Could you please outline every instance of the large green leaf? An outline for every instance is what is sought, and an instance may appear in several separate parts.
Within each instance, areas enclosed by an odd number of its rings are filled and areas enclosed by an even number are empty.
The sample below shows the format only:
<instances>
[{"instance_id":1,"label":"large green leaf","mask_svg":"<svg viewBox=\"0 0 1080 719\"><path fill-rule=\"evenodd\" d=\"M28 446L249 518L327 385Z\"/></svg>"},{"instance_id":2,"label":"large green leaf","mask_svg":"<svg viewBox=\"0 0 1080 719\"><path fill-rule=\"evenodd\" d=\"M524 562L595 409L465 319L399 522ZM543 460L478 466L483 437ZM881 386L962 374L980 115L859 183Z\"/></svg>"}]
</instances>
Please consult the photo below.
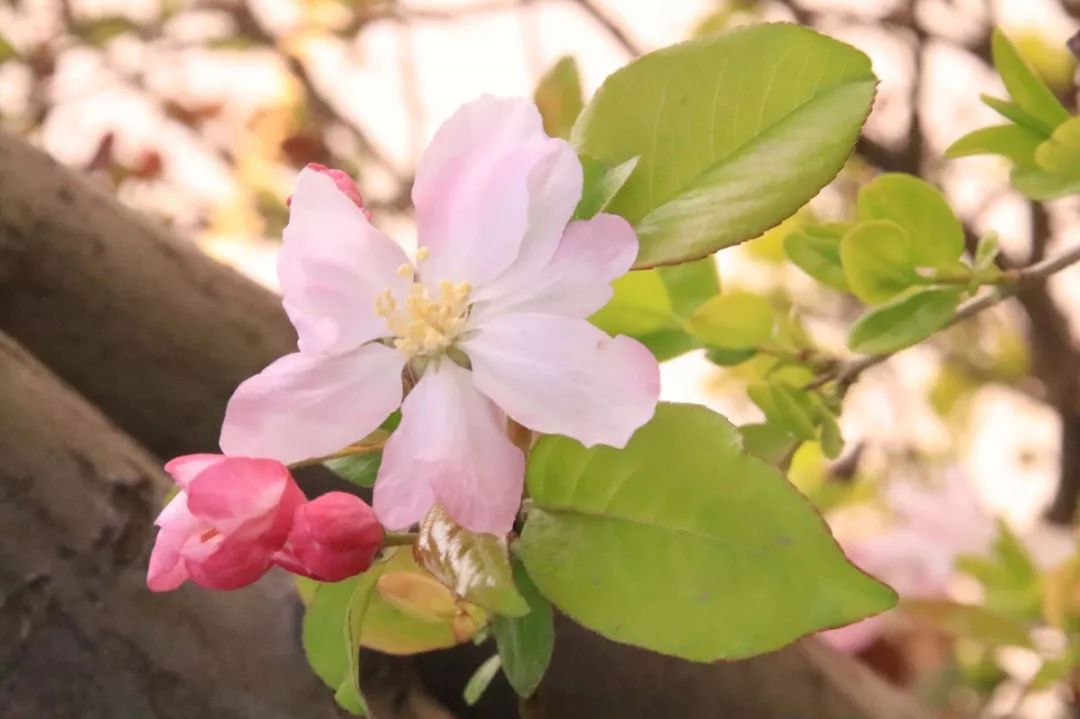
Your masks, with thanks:
<instances>
[{"instance_id":1,"label":"large green leaf","mask_svg":"<svg viewBox=\"0 0 1080 719\"><path fill-rule=\"evenodd\" d=\"M876 178L860 190L858 197L858 215L861 220L885 220L893 222L908 234L911 257L917 265L937 267L954 262L964 252L964 233L962 225L939 191L927 182L911 175L896 173L887 173Z\"/></svg>"},{"instance_id":2,"label":"large green leaf","mask_svg":"<svg viewBox=\"0 0 1080 719\"><path fill-rule=\"evenodd\" d=\"M638 167L609 206L635 224L641 244L637 267L683 262L752 238L794 213L836 175L851 151L873 100L876 81L867 57L850 46L797 25L766 24L744 28L719 36L685 43L648 54L609 76L579 117L571 137L582 153L611 165L640 155Z\"/></svg>"},{"instance_id":3,"label":"large green leaf","mask_svg":"<svg viewBox=\"0 0 1080 719\"><path fill-rule=\"evenodd\" d=\"M903 295L866 313L855 322L849 331L848 344L854 351L869 354L881 354L895 351L922 341L946 325L952 318L962 295L962 291L951 288L928 288Z\"/></svg>"},{"instance_id":4,"label":"large green leaf","mask_svg":"<svg viewBox=\"0 0 1080 719\"><path fill-rule=\"evenodd\" d=\"M986 127L972 132L955 141L944 153L947 158L955 158L983 154L995 154L1003 156L1017 163L1032 163L1036 149L1045 138L1037 133L1022 126L1010 124Z\"/></svg>"},{"instance_id":5,"label":"large green leaf","mask_svg":"<svg viewBox=\"0 0 1080 719\"><path fill-rule=\"evenodd\" d=\"M1022 57L1016 48L1002 31L995 29L992 38L992 52L995 66L1000 74L1008 92L1017 105L1036 119L1047 132L1051 131L1060 124L1069 118L1068 112L1045 83Z\"/></svg>"},{"instance_id":6,"label":"large green leaf","mask_svg":"<svg viewBox=\"0 0 1080 719\"><path fill-rule=\"evenodd\" d=\"M840 245L840 254L845 275L852 292L860 299L869 304L884 302L906 290L919 280L908 233L898 225L888 220L875 220L857 225L845 235Z\"/></svg>"},{"instance_id":7,"label":"large green leaf","mask_svg":"<svg viewBox=\"0 0 1080 719\"><path fill-rule=\"evenodd\" d=\"M573 220L588 219L605 210L636 168L638 157L633 157L612 167L592 158L580 156L583 170L583 186L582 195L574 211Z\"/></svg>"},{"instance_id":8,"label":"large green leaf","mask_svg":"<svg viewBox=\"0 0 1080 719\"><path fill-rule=\"evenodd\" d=\"M421 522L414 554L420 565L434 576L456 596L483 607L497 614L519 616L528 612L528 606L522 596L516 590L511 571L505 537L470 532L457 524L441 506L436 503Z\"/></svg>"},{"instance_id":9,"label":"large green leaf","mask_svg":"<svg viewBox=\"0 0 1080 719\"><path fill-rule=\"evenodd\" d=\"M573 619L611 639L698 661L741 658L774 650L806 634L828 627L841 626L887 609L895 603L895 592L850 565L814 508L774 468L744 452L738 430L719 414L698 405L660 404L654 418L634 435L625 449L584 446L566 437L545 436L533 448L526 474L532 504L517 549L540 592Z\"/></svg>"},{"instance_id":10,"label":"large green leaf","mask_svg":"<svg viewBox=\"0 0 1080 719\"><path fill-rule=\"evenodd\" d=\"M500 655L504 672L511 685L520 696L529 697L539 684L550 662L554 645L554 625L551 605L540 593L520 561L515 558L512 562L515 582L528 604L530 612L520 617L494 616L491 627Z\"/></svg>"}]
</instances>

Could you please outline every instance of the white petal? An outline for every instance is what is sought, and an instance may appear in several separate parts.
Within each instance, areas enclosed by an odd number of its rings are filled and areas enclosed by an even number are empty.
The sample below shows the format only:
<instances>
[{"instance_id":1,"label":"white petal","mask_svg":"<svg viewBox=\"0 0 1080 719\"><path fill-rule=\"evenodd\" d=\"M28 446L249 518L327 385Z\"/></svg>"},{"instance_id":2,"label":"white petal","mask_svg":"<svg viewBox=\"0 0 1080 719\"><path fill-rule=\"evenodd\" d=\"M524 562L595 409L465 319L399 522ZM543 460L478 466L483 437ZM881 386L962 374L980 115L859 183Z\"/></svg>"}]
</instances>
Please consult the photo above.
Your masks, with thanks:
<instances>
[{"instance_id":1,"label":"white petal","mask_svg":"<svg viewBox=\"0 0 1080 719\"><path fill-rule=\"evenodd\" d=\"M396 243L369 223L362 210L337 187L331 177L306 167L300 174L290 208L290 221L283 234L283 245L278 257L278 272L286 311L298 332L300 350L308 354L339 353L354 349L365 342L388 333L385 322L373 313L375 297L388 289L401 295L408 282L397 275L397 269L409 259Z\"/></svg>"},{"instance_id":2,"label":"white petal","mask_svg":"<svg viewBox=\"0 0 1080 719\"><path fill-rule=\"evenodd\" d=\"M445 359L428 369L402 405L402 422L385 447L374 494L373 506L381 522L390 529L401 529L421 519L435 501L440 503L457 522L471 531L504 534L510 530L521 499L524 469L524 454L508 440L506 416L474 387L470 372Z\"/></svg>"},{"instance_id":3,"label":"white petal","mask_svg":"<svg viewBox=\"0 0 1080 719\"><path fill-rule=\"evenodd\" d=\"M281 358L240 385L229 401L220 441L222 450L228 455L275 459L286 464L309 458L328 455L372 432L401 402L402 392L401 373L405 360L402 354L381 344L368 344L348 354L318 357L295 353Z\"/></svg>"},{"instance_id":4,"label":"white petal","mask_svg":"<svg viewBox=\"0 0 1080 719\"><path fill-rule=\"evenodd\" d=\"M599 443L623 447L635 430L652 417L659 395L659 367L653 354L636 340L623 336L612 338L584 320L551 315L529 314L505 314L488 320L460 345L471 359L475 384L515 420L538 432L568 435L589 446Z\"/></svg>"}]
</instances>

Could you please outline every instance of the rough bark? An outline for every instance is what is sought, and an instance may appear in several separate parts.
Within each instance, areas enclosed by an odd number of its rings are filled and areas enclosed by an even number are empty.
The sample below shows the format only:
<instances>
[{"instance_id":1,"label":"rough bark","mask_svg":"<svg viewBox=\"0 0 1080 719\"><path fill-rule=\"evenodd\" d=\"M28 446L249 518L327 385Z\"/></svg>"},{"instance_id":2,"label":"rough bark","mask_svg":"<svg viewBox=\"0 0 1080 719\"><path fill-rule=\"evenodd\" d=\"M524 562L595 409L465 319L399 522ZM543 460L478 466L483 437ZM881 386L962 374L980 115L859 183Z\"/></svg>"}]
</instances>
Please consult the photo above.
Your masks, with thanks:
<instances>
[{"instance_id":1,"label":"rough bark","mask_svg":"<svg viewBox=\"0 0 1080 719\"><path fill-rule=\"evenodd\" d=\"M332 700L308 668L296 639L299 612L286 576L272 576L257 585L234 593L213 593L190 587L168 594L153 594L144 587L145 570L153 518L170 483L161 473L155 460L10 340L0 335L0 520L4 541L0 543L0 717L111 719L117 717L161 718L336 717Z\"/></svg>"},{"instance_id":2,"label":"rough bark","mask_svg":"<svg viewBox=\"0 0 1080 719\"><path fill-rule=\"evenodd\" d=\"M40 151L0 131L0 330L11 336L153 452L162 457L215 449L225 402L238 383L295 346L295 337L276 298L240 275L205 258L193 245L177 242L165 229L122 206L91 182L61 166Z\"/></svg>"},{"instance_id":3,"label":"rough bark","mask_svg":"<svg viewBox=\"0 0 1080 719\"><path fill-rule=\"evenodd\" d=\"M178 242L36 150L0 133L0 331L8 332L142 444L165 456L212 447L215 442L225 402L237 382L295 345L276 298ZM854 719L897 719L922 716L912 704L852 660L813 642L758 659L711 666L695 665L612 643L564 621L560 628L552 674L529 710L531 717L721 717L831 719L846 714ZM392 659L366 664L365 687L393 679L384 693L389 716L439 716L439 710L417 696L409 674L415 665L433 696L461 718L515 716L512 700L485 699L477 708L465 708L459 694L477 653L472 646L412 661ZM108 503L115 494L131 495L114 487L145 486L135 479L83 486L78 503L65 501L47 509L50 465L43 460L31 470L20 470L4 483L37 494L45 511L76 511L81 503ZM155 610L168 614L159 596L144 604L108 593L109 583L85 570L62 585L71 593L103 593L106 619ZM240 623L230 637L258 637L268 630L243 619L258 615L258 590L248 595L233 594L204 598L208 611L236 614ZM242 639L235 646L203 647L208 665L243 659L262 666ZM194 642L183 621L161 630L160 643ZM22 534L48 548L41 521L20 515ZM50 398L42 398L40 412L62 416L71 403L70 396L52 407ZM145 547L149 540L144 528L123 540L130 553ZM290 676L253 670L283 692L289 685ZM23 403L4 411L41 418ZM64 553L55 547L41 556L60 563ZM297 646L294 636L280 639L279 652ZM49 435L69 464L61 434ZM154 475L142 458L138 476ZM0 461L0 473L11 473L6 457ZM699 701L696 715L681 710ZM298 702L309 702L309 695L297 690ZM101 477L130 476L103 470ZM19 576L32 576L34 568L28 565ZM127 445L122 456L140 453ZM291 674L309 677L302 667ZM145 529L149 514L139 520Z\"/></svg>"}]
</instances>

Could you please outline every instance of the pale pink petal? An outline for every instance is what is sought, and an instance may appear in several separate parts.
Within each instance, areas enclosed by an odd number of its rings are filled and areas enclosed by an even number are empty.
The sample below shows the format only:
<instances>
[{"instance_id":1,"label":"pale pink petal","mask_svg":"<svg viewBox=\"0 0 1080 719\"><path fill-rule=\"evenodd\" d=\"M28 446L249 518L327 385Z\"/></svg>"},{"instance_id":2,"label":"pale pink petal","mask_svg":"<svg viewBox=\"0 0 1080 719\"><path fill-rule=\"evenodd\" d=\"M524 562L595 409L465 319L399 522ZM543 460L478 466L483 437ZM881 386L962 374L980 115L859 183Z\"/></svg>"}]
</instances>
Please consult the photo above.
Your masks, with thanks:
<instances>
[{"instance_id":1,"label":"pale pink petal","mask_svg":"<svg viewBox=\"0 0 1080 719\"><path fill-rule=\"evenodd\" d=\"M858 622L836 629L820 632L817 636L834 648L845 653L856 654L866 649L876 641L888 628L887 622L888 614L873 616Z\"/></svg>"},{"instance_id":2,"label":"pale pink petal","mask_svg":"<svg viewBox=\"0 0 1080 719\"><path fill-rule=\"evenodd\" d=\"M283 245L278 257L278 272L286 311L298 332L300 350L307 354L339 353L353 349L365 342L387 334L386 321L374 314L375 297L388 289L399 295L404 292L408 281L397 275L398 268L409 261L402 249L392 240L369 223L363 212L337 185L332 176L306 167L300 174L291 204L289 223L283 234Z\"/></svg>"},{"instance_id":3,"label":"pale pink petal","mask_svg":"<svg viewBox=\"0 0 1080 719\"><path fill-rule=\"evenodd\" d=\"M568 435L589 446L599 443L623 447L635 430L652 418L659 396L659 367L653 354L636 340L623 336L612 338L584 320L542 314L505 314L484 323L460 345L470 358L477 387L515 420L536 432Z\"/></svg>"},{"instance_id":4,"label":"pale pink petal","mask_svg":"<svg viewBox=\"0 0 1080 719\"><path fill-rule=\"evenodd\" d=\"M201 472L225 459L224 455L203 453L177 457L165 464L164 468L182 490L187 490L190 484Z\"/></svg>"},{"instance_id":5,"label":"pale pink petal","mask_svg":"<svg viewBox=\"0 0 1080 719\"><path fill-rule=\"evenodd\" d=\"M529 201L528 226L517 256L509 267L490 283L480 286L473 294L474 301L495 301L505 295L514 294L539 282L561 243L565 229L581 196L583 178L581 165L576 153L568 143L551 139L548 143L550 153L531 170L528 180Z\"/></svg>"},{"instance_id":6,"label":"pale pink petal","mask_svg":"<svg viewBox=\"0 0 1080 719\"><path fill-rule=\"evenodd\" d=\"M313 358L297 352L281 358L237 388L228 405L220 439L221 448L227 455L272 458L287 464L332 453L372 432L399 405L402 395L401 372L406 358L399 351L373 342L347 354Z\"/></svg>"},{"instance_id":7,"label":"pale pink petal","mask_svg":"<svg viewBox=\"0 0 1080 719\"><path fill-rule=\"evenodd\" d=\"M539 113L533 103L520 99L499 99L487 96L467 104L442 125L421 158L412 192L416 213L419 243L431 253L419 269L424 281L433 286L441 280L470 282L476 289L505 272L520 254L532 220L536 222L535 235L529 243L540 257L552 252L559 235L551 227L568 219L566 193L575 191L580 195L580 167L577 171L577 190L567 186L574 181L574 168L567 164L569 148L565 142L545 136ZM536 205L533 209L533 191L537 192ZM553 217L541 216L550 211Z\"/></svg>"},{"instance_id":8,"label":"pale pink petal","mask_svg":"<svg viewBox=\"0 0 1080 719\"><path fill-rule=\"evenodd\" d=\"M147 578L147 587L153 591L169 591L178 587L188 578L188 572L181 556L181 551L187 541L206 526L191 514L187 506L187 495L181 491L165 507L154 522L159 528L150 557Z\"/></svg>"},{"instance_id":9,"label":"pale pink petal","mask_svg":"<svg viewBox=\"0 0 1080 719\"><path fill-rule=\"evenodd\" d=\"M470 372L445 359L427 370L402 406L402 422L385 447L374 494L374 508L381 522L389 528L401 529L421 519L435 501L440 503L458 523L471 531L504 534L511 529L521 498L524 468L524 454L508 440L506 416L473 386Z\"/></svg>"},{"instance_id":10,"label":"pale pink petal","mask_svg":"<svg viewBox=\"0 0 1080 719\"><path fill-rule=\"evenodd\" d=\"M243 529L246 536L260 536L271 528L275 511L283 501L291 503L290 512L303 501L303 497L286 467L278 461L243 457L228 457L203 471L191 484L188 493L188 509L196 516L223 534L234 534ZM286 492L294 488L295 492Z\"/></svg>"},{"instance_id":11,"label":"pale pink petal","mask_svg":"<svg viewBox=\"0 0 1080 719\"><path fill-rule=\"evenodd\" d=\"M577 318L588 317L606 304L612 296L611 282L626 273L632 265L638 252L637 238L630 224L620 216L601 214L589 220L572 222L566 229L555 253L548 264L527 284L519 286L512 292L475 305L472 311L472 324L482 323L485 319L508 312L554 314Z\"/></svg>"}]
</instances>

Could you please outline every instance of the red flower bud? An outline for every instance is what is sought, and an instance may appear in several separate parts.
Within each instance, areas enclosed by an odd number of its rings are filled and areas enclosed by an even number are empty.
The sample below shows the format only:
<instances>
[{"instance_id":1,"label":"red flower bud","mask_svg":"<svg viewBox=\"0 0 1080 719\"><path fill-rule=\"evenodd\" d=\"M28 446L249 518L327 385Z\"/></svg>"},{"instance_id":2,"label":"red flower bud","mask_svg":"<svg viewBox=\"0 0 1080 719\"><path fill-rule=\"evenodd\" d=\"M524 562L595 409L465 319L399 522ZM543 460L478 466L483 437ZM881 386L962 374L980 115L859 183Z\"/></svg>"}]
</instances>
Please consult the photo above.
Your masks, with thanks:
<instances>
[{"instance_id":1,"label":"red flower bud","mask_svg":"<svg viewBox=\"0 0 1080 719\"><path fill-rule=\"evenodd\" d=\"M334 582L359 574L370 566L383 541L383 530L370 506L358 497L342 492L330 492L302 505L295 510L292 527L284 547L273 556L274 562L288 571L321 581Z\"/></svg>"}]
</instances>

